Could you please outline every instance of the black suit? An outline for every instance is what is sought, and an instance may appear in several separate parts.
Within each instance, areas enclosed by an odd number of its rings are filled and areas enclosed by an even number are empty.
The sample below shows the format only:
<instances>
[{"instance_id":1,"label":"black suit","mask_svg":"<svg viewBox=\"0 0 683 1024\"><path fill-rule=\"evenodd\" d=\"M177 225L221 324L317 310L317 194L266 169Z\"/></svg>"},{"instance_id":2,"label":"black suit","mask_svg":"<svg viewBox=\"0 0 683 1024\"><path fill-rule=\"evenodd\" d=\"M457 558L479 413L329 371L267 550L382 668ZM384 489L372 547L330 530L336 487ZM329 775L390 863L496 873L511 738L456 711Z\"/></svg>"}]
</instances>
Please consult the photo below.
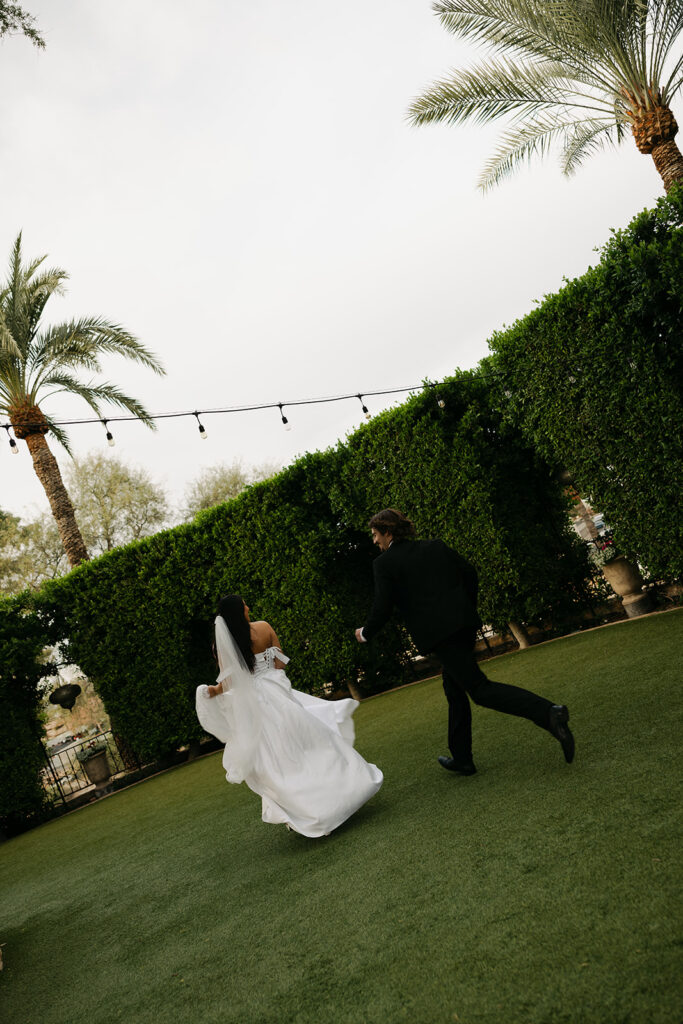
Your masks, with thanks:
<instances>
[{"instance_id":1,"label":"black suit","mask_svg":"<svg viewBox=\"0 0 683 1024\"><path fill-rule=\"evenodd\" d=\"M440 540L421 541L397 540L374 561L375 599L363 631L364 638L369 641L384 625L395 607L401 615L420 654L433 653L443 665L443 686L449 705L448 744L455 763L465 764L472 760L471 737L471 710L467 694L478 704L528 719L546 729L551 702L523 689L489 680L479 668L474 655L476 632L481 623L476 607L477 595L477 572L470 563Z\"/></svg>"}]
</instances>

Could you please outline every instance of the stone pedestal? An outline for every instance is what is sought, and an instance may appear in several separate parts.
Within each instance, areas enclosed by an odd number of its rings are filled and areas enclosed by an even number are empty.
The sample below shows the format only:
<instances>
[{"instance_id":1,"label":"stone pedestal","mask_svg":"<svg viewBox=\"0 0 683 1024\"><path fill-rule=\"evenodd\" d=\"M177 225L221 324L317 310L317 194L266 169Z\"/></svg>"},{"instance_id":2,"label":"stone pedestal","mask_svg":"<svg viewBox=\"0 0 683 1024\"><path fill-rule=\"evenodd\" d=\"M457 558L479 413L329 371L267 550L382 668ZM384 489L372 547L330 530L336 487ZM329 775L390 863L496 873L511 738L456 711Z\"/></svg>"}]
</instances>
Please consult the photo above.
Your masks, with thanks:
<instances>
[{"instance_id":1,"label":"stone pedestal","mask_svg":"<svg viewBox=\"0 0 683 1024\"><path fill-rule=\"evenodd\" d=\"M605 577L613 590L620 598L624 609L628 617L636 617L652 610L652 601L650 595L642 590L643 580L639 570L625 556L620 555L604 565L602 571Z\"/></svg>"}]
</instances>

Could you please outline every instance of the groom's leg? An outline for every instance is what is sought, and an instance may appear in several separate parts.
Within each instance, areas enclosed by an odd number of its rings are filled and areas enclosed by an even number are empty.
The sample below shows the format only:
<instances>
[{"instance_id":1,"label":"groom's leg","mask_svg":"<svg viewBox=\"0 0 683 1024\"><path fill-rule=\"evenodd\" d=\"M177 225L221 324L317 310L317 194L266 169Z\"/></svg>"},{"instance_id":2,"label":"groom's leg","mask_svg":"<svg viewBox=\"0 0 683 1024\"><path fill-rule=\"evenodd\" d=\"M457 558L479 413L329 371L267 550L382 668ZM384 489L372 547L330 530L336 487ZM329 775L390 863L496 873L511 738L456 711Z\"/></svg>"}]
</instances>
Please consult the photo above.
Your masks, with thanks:
<instances>
[{"instance_id":1,"label":"groom's leg","mask_svg":"<svg viewBox=\"0 0 683 1024\"><path fill-rule=\"evenodd\" d=\"M474 653L475 634L470 631L460 631L433 651L442 662L445 668L469 694L476 704L509 714L528 719L544 729L548 729L549 713L553 703L530 691L512 685L500 683L488 679L477 663Z\"/></svg>"},{"instance_id":2,"label":"groom's leg","mask_svg":"<svg viewBox=\"0 0 683 1024\"><path fill-rule=\"evenodd\" d=\"M443 687L448 703L448 746L454 761L459 765L464 765L472 761L472 732L471 727L472 721L470 704L467 694L456 678L444 665L443 670Z\"/></svg>"}]
</instances>

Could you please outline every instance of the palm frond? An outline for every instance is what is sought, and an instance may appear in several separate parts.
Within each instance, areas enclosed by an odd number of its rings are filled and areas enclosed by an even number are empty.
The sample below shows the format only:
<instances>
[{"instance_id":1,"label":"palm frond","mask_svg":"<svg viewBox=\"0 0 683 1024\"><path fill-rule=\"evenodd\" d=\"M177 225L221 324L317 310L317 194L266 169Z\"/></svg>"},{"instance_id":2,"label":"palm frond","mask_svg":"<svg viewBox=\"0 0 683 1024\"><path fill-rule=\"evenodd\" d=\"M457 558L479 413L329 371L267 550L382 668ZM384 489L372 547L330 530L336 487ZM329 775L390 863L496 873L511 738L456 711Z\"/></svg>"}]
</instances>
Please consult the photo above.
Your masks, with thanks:
<instances>
[{"instance_id":1,"label":"palm frond","mask_svg":"<svg viewBox=\"0 0 683 1024\"><path fill-rule=\"evenodd\" d=\"M126 410L137 417L151 429L156 429L156 423L141 402L125 393L116 385L110 382L97 384L80 382L72 374L55 372L44 378L41 384L41 389L51 388L50 394L60 391L78 395L83 398L99 418L101 417L101 403L107 403ZM33 400L38 401L37 393Z\"/></svg>"},{"instance_id":2,"label":"palm frond","mask_svg":"<svg viewBox=\"0 0 683 1024\"><path fill-rule=\"evenodd\" d=\"M98 373L101 368L99 357L100 354L89 332L79 330L79 321L53 326L35 337L26 361L29 372L32 376L37 371L40 376L62 367L79 368Z\"/></svg>"},{"instance_id":3,"label":"palm frond","mask_svg":"<svg viewBox=\"0 0 683 1024\"><path fill-rule=\"evenodd\" d=\"M34 383L28 391L28 397L33 404L42 404L46 398L58 392L64 392L77 395L83 399L99 418L100 414L99 397L96 387L91 384L84 383L74 376L65 371L55 371L41 381L39 386ZM45 393L47 388L51 389L48 394Z\"/></svg>"},{"instance_id":4,"label":"palm frond","mask_svg":"<svg viewBox=\"0 0 683 1024\"><path fill-rule=\"evenodd\" d=\"M649 0L650 22L649 28L650 42L649 73L653 82L659 83L663 76L664 65L671 54L676 41L683 30L683 0Z\"/></svg>"},{"instance_id":5,"label":"palm frond","mask_svg":"<svg viewBox=\"0 0 683 1024\"><path fill-rule=\"evenodd\" d=\"M484 192L507 177L524 161L529 161L535 156L544 157L556 140L575 130L577 122L574 118L559 122L554 116L539 116L529 120L515 129L504 133L501 139L501 144L483 169L478 185Z\"/></svg>"},{"instance_id":6,"label":"palm frond","mask_svg":"<svg viewBox=\"0 0 683 1024\"><path fill-rule=\"evenodd\" d=\"M624 31L628 26L628 18L624 16L623 7L639 6L641 0L556 0L551 3L544 0L445 0L434 5L434 9L448 31L506 54L515 61L542 60L562 63L569 75L581 74L602 77L598 72L604 63L604 37L620 38L622 43L631 37ZM608 48L607 65L614 71ZM603 42L596 42L601 34Z\"/></svg>"},{"instance_id":7,"label":"palm frond","mask_svg":"<svg viewBox=\"0 0 683 1024\"><path fill-rule=\"evenodd\" d=\"M674 66L668 79L663 83L661 91L663 102L670 106L672 100L680 89L683 82L683 53Z\"/></svg>"},{"instance_id":8,"label":"palm frond","mask_svg":"<svg viewBox=\"0 0 683 1024\"><path fill-rule=\"evenodd\" d=\"M15 356L20 356L21 352L6 322L3 311L0 305L0 354L9 354Z\"/></svg>"},{"instance_id":9,"label":"palm frond","mask_svg":"<svg viewBox=\"0 0 683 1024\"><path fill-rule=\"evenodd\" d=\"M101 318L83 318L52 327L35 339L36 361L40 358L41 364L80 366L99 371L99 357L104 353L118 354L148 367L161 376L166 372L155 355L138 341L135 337L119 325L111 323Z\"/></svg>"},{"instance_id":10,"label":"palm frond","mask_svg":"<svg viewBox=\"0 0 683 1024\"><path fill-rule=\"evenodd\" d=\"M624 134L623 127L619 124L612 124L594 119L575 123L566 133L567 138L562 153L561 169L566 176L572 176L585 158L607 145L614 145L620 141Z\"/></svg>"},{"instance_id":11,"label":"palm frond","mask_svg":"<svg viewBox=\"0 0 683 1024\"><path fill-rule=\"evenodd\" d=\"M65 430L54 422L48 415L44 414L51 434L52 434L57 442L66 450L69 455L73 458L73 453L71 448L69 436Z\"/></svg>"},{"instance_id":12,"label":"palm frond","mask_svg":"<svg viewBox=\"0 0 683 1024\"><path fill-rule=\"evenodd\" d=\"M25 298L27 318L27 329L30 339L34 336L46 305L51 296L55 294L64 294L64 281L68 279L68 274L59 268L53 268L28 281L25 290Z\"/></svg>"},{"instance_id":13,"label":"palm frond","mask_svg":"<svg viewBox=\"0 0 683 1024\"><path fill-rule=\"evenodd\" d=\"M518 57L533 57L554 61L562 61L568 52L567 33L572 25L566 14L571 14L571 6L563 18L560 8L568 6L560 3L555 5L554 17L549 15L547 3L526 0L519 2L512 0L444 0L433 4L433 9L446 30L455 35L495 49L501 49Z\"/></svg>"},{"instance_id":14,"label":"palm frond","mask_svg":"<svg viewBox=\"0 0 683 1024\"><path fill-rule=\"evenodd\" d=\"M484 123L512 113L525 115L553 107L565 108L569 106L603 112L608 109L605 101L580 88L584 83L567 78L564 65L550 62L521 66L505 61L492 60L466 70L452 72L452 78L440 81L410 105L407 118L414 125L444 121L449 124L458 124L470 119L477 123Z\"/></svg>"}]
</instances>

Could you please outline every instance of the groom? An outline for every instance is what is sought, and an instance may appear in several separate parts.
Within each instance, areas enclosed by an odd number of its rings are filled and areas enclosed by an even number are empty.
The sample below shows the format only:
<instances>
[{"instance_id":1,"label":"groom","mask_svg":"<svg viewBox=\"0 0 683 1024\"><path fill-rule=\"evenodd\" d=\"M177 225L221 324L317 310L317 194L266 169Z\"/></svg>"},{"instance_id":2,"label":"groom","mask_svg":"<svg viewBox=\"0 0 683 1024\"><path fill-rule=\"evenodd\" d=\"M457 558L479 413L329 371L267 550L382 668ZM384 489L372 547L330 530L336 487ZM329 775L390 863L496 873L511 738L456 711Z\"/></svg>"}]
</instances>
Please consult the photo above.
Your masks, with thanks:
<instances>
[{"instance_id":1,"label":"groom","mask_svg":"<svg viewBox=\"0 0 683 1024\"><path fill-rule=\"evenodd\" d=\"M527 690L489 680L478 666L474 654L475 635L481 623L476 609L478 581L475 568L441 540L415 541L415 528L406 516L394 509L385 509L369 520L373 541L382 552L373 563L375 587L374 602L366 624L354 634L359 642L370 641L387 621L394 606L401 614L419 652L436 656L443 667L443 685L449 707L448 740L451 757L439 756L438 761L447 770L462 775L473 775L476 771L472 756L471 711L468 695L476 704L530 720L551 733L561 744L566 761L571 762L574 756L574 738L568 726L569 713L566 706L555 704Z\"/></svg>"}]
</instances>

